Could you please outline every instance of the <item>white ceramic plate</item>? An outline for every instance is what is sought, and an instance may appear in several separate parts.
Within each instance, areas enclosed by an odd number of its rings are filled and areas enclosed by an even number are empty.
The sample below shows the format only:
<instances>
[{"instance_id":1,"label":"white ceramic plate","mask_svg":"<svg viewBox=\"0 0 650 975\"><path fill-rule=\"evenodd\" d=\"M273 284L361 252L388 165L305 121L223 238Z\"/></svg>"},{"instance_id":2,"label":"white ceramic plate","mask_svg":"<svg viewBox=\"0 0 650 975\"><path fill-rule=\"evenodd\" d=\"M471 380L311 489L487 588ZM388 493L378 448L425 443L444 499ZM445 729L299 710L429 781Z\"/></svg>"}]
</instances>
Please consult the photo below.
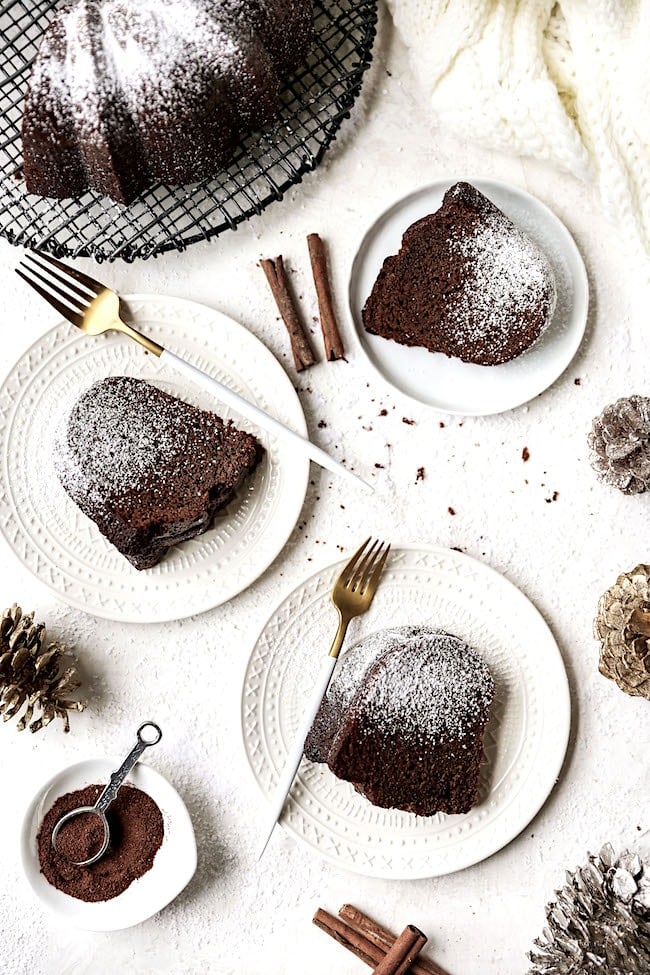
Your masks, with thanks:
<instances>
[{"instance_id":1,"label":"white ceramic plate","mask_svg":"<svg viewBox=\"0 0 650 975\"><path fill-rule=\"evenodd\" d=\"M499 366L487 367L465 363L422 348L411 348L367 333L363 327L361 313L385 258L398 252L403 234L412 223L439 208L445 192L456 180L440 180L400 200L378 218L365 235L353 263L349 292L350 307L356 336L369 361L386 381L408 396L445 413L465 415L484 415L500 413L525 403L547 389L567 368L581 343L586 325L588 301L588 281L583 261L571 236L562 222L539 200L517 187L493 180L471 179L471 183L490 199L542 248L552 264L558 286L558 301L552 322L539 341L520 357Z\"/></svg>"},{"instance_id":2,"label":"white ceramic plate","mask_svg":"<svg viewBox=\"0 0 650 975\"><path fill-rule=\"evenodd\" d=\"M457 634L479 650L486 660L496 683L495 698L486 734L479 804L466 815L425 817L374 807L348 783L338 780L326 766L303 762L280 823L304 844L337 866L374 877L411 879L442 875L479 862L504 846L526 826L541 807L556 782L565 755L570 725L570 701L567 680L559 650L547 625L527 598L494 570L458 552L437 548L400 548L392 551L371 610L351 624L347 644L387 626L430 623ZM271 796L322 659L335 632L336 614L328 598L344 562L318 572L294 591L274 612L257 640L245 676L242 699L242 721L245 750L255 778L265 798Z\"/></svg>"},{"instance_id":3,"label":"white ceramic plate","mask_svg":"<svg viewBox=\"0 0 650 975\"><path fill-rule=\"evenodd\" d=\"M64 769L47 782L30 803L23 822L21 838L21 859L28 882L45 907L75 927L93 931L115 931L138 924L164 908L186 887L196 871L197 853L193 827L187 810L180 796L167 780L152 768L140 762L130 773L127 781L148 794L158 806L163 816L164 836L161 846L156 854L152 868L117 897L104 902L86 903L70 896L50 885L40 870L36 840L43 818L58 797L89 785L106 783L112 772L121 765L123 758L86 760Z\"/></svg>"},{"instance_id":4,"label":"white ceramic plate","mask_svg":"<svg viewBox=\"0 0 650 975\"><path fill-rule=\"evenodd\" d=\"M17 363L0 389L0 531L22 563L70 604L99 617L132 622L157 622L187 617L221 604L252 584L281 551L300 514L308 481L309 461L284 442L266 434L169 369L124 337L112 332L92 339L64 322L40 338ZM218 515L210 531L171 549L158 566L139 572L103 538L96 526L76 507L61 487L52 466L52 444L66 411L82 391L98 379L119 373L143 378L196 405L234 419L239 426L255 434L267 450L263 462L230 505ZM127 295L130 318L137 327L228 385L303 435L307 431L301 405L289 378L269 350L244 327L211 308L173 297Z\"/></svg>"}]
</instances>

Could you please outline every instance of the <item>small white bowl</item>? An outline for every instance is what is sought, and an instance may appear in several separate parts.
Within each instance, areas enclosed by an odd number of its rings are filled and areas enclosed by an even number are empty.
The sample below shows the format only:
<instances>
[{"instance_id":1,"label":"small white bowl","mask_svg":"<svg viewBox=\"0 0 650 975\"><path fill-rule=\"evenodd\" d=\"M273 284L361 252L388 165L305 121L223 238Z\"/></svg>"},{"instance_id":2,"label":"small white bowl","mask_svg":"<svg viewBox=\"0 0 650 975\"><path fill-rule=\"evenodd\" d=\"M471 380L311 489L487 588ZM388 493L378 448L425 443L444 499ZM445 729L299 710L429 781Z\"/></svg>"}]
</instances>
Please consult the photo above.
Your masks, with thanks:
<instances>
[{"instance_id":1,"label":"small white bowl","mask_svg":"<svg viewBox=\"0 0 650 975\"><path fill-rule=\"evenodd\" d=\"M147 793L161 809L164 823L164 837L151 869L115 898L106 901L86 903L60 891L50 884L41 872L37 849L37 838L44 816L58 797L89 785L106 783L111 774L121 763L121 758L85 760L65 768L48 781L32 800L25 815L21 836L21 858L26 877L33 890L47 908L75 927L92 931L115 931L139 924L161 910L177 897L190 881L196 870L197 854L193 827L187 810L179 794L163 776L145 764L137 763L126 781Z\"/></svg>"}]
</instances>

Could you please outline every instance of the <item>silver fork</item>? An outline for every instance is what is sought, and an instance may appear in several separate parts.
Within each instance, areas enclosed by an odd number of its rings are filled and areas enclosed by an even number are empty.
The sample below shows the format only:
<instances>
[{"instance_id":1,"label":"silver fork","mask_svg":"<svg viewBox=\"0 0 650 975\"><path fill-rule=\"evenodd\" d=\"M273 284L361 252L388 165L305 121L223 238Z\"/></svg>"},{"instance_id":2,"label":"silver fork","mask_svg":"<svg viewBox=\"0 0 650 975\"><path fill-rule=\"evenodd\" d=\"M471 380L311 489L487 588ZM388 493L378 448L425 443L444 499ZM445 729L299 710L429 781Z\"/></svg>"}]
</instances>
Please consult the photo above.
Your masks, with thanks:
<instances>
[{"instance_id":1,"label":"silver fork","mask_svg":"<svg viewBox=\"0 0 650 975\"><path fill-rule=\"evenodd\" d=\"M220 382L135 329L123 319L121 303L118 294L86 274L47 255L27 252L15 272L65 318L87 335L95 336L107 331L119 331L159 358L165 365L169 366L271 434L284 438L321 466L372 492L373 488L321 449Z\"/></svg>"},{"instance_id":2,"label":"silver fork","mask_svg":"<svg viewBox=\"0 0 650 975\"><path fill-rule=\"evenodd\" d=\"M268 827L258 859L262 857L283 808L303 756L304 744L328 687L350 620L368 611L374 598L391 547L380 541L367 539L345 566L335 582L331 596L331 600L339 615L339 623L334 641L317 677L303 718L272 799Z\"/></svg>"}]
</instances>

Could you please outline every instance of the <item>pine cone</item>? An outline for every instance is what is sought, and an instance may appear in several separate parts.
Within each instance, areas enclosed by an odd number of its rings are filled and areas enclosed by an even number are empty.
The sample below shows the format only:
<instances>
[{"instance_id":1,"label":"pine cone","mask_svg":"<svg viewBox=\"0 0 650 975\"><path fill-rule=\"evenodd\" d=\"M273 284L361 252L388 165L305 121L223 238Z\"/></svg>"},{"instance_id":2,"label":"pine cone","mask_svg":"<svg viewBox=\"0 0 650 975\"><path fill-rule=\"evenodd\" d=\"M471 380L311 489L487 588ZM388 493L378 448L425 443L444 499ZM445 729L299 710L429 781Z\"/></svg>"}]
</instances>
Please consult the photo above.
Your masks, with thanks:
<instances>
[{"instance_id":1,"label":"pine cone","mask_svg":"<svg viewBox=\"0 0 650 975\"><path fill-rule=\"evenodd\" d=\"M598 668L604 676L615 681L622 690L633 696L643 696L650 701L650 565L639 565L629 573L621 574L614 585L600 598L594 628L595 637L602 642Z\"/></svg>"},{"instance_id":2,"label":"pine cone","mask_svg":"<svg viewBox=\"0 0 650 975\"><path fill-rule=\"evenodd\" d=\"M45 627L43 623L35 624L33 614L23 615L20 608L15 604L2 614L0 621L0 713L5 721L12 719L25 707L17 725L19 731L28 726L33 733L46 726L56 717L63 719L65 732L69 731L69 710L81 711L86 707L84 702L67 698L81 685L65 646L55 643L45 644Z\"/></svg>"},{"instance_id":3,"label":"pine cone","mask_svg":"<svg viewBox=\"0 0 650 975\"><path fill-rule=\"evenodd\" d=\"M588 437L588 443L591 450L591 464L604 482L628 495L642 493L650 488L650 398L634 395L627 398L622 398L606 407L600 415L593 420L591 432Z\"/></svg>"},{"instance_id":4,"label":"pine cone","mask_svg":"<svg viewBox=\"0 0 650 975\"><path fill-rule=\"evenodd\" d=\"M607 843L596 857L589 855L587 864L566 875L567 884L556 893L557 900L546 906L547 925L528 957L533 964L527 975L647 975L650 971L650 868L636 855L626 852L617 859L611 846Z\"/></svg>"}]
</instances>

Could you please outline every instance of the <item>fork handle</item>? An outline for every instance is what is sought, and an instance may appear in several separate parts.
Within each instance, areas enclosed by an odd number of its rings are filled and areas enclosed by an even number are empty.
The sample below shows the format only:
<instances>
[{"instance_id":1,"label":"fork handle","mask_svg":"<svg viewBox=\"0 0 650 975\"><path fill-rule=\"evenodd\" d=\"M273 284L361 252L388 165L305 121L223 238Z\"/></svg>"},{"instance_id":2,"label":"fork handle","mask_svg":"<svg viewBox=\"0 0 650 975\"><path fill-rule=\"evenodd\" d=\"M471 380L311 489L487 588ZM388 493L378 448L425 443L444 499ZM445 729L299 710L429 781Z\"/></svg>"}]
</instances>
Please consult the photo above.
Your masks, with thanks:
<instances>
[{"instance_id":1,"label":"fork handle","mask_svg":"<svg viewBox=\"0 0 650 975\"><path fill-rule=\"evenodd\" d=\"M339 625L328 655L336 660L337 659L345 637L350 621L350 617L344 616L340 609L337 608L339 616Z\"/></svg>"},{"instance_id":2,"label":"fork handle","mask_svg":"<svg viewBox=\"0 0 650 975\"><path fill-rule=\"evenodd\" d=\"M294 445L301 452L324 468L343 477L370 492L374 489L349 470L307 439L289 428L231 389L180 357L164 348L159 360L187 377L190 381L201 387L235 410L244 417L270 433L286 440Z\"/></svg>"},{"instance_id":3,"label":"fork handle","mask_svg":"<svg viewBox=\"0 0 650 975\"><path fill-rule=\"evenodd\" d=\"M337 661L335 657L328 655L323 662L319 673L314 684L308 704L296 734L294 742L289 752L282 772L271 801L271 807L263 842L258 855L258 860L262 857L285 803L303 756L305 741L327 690L334 669Z\"/></svg>"}]
</instances>

